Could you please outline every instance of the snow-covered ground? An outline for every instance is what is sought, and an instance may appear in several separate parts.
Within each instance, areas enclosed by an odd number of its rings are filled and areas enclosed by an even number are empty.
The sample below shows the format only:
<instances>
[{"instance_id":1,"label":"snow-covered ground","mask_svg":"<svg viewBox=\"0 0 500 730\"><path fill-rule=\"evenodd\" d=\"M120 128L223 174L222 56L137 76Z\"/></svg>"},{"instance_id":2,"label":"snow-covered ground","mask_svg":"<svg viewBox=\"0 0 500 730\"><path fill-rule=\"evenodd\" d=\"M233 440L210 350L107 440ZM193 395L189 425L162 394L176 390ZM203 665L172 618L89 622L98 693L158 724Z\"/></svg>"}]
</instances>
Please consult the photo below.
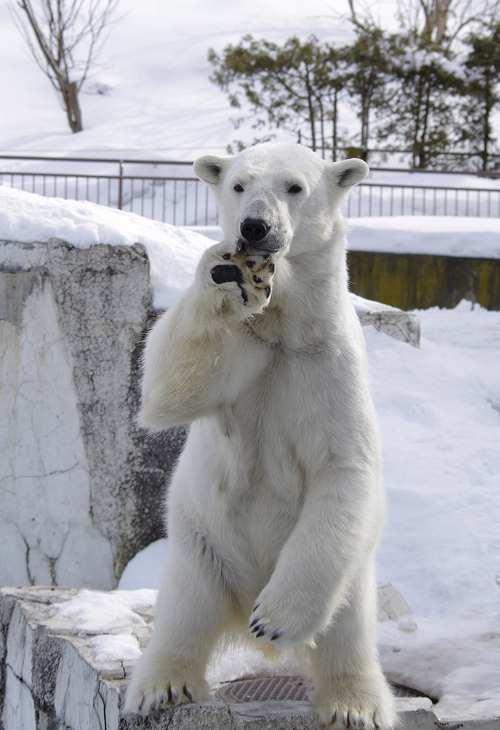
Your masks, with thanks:
<instances>
[{"instance_id":1,"label":"snow-covered ground","mask_svg":"<svg viewBox=\"0 0 500 730\"><path fill-rule=\"evenodd\" d=\"M237 44L245 33L279 43L295 35L304 40L312 34L323 40L343 45L354 37L352 25L348 22L349 8L347 0L333 3L325 0L255 0L251 3L233 3L226 0L189 0L176 4L155 0L139 3L135 0L120 0L116 23L111 28L105 44L82 89L81 102L84 130L76 135L71 133L50 82L37 67L8 10L9 0L0 0L0 69L2 73L2 103L0 107L0 152L11 152L83 156L127 157L189 160L206 151L222 152L237 138L249 143L264 133L245 122L236 130L230 120L247 114L231 107L226 94L208 80L213 70L207 58L208 49L213 48L219 53L229 44ZM389 30L396 30L397 0L372 0L369 4L376 19ZM355 111L343 100L339 120L340 133L351 135L360 125ZM296 134L280 130L278 139L296 141ZM493 130L498 134L500 117L497 113Z\"/></svg>"}]
</instances>

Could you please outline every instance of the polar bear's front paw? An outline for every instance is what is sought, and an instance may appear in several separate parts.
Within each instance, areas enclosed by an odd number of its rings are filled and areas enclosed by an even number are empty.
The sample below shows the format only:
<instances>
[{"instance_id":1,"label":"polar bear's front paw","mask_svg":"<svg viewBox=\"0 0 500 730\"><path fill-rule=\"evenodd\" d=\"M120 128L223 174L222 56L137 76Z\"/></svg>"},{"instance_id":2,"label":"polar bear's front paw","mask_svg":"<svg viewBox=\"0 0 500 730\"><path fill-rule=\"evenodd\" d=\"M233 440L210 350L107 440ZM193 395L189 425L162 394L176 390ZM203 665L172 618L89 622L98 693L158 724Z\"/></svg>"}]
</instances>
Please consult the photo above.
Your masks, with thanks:
<instances>
[{"instance_id":1,"label":"polar bear's front paw","mask_svg":"<svg viewBox=\"0 0 500 730\"><path fill-rule=\"evenodd\" d=\"M136 713L144 715L176 705L191 702L198 702L207 699L209 693L208 686L205 681L197 682L192 680L172 679L158 676L155 681L134 681L134 676L127 690L125 706L125 713Z\"/></svg>"},{"instance_id":2,"label":"polar bear's front paw","mask_svg":"<svg viewBox=\"0 0 500 730\"><path fill-rule=\"evenodd\" d=\"M383 677L370 675L366 676L339 677L331 689L332 699L324 699L324 692L316 690L312 698L313 708L318 718L320 727L330 730L344 730L349 727L355 730L391 730L396 723L396 716L393 697Z\"/></svg>"},{"instance_id":3,"label":"polar bear's front paw","mask_svg":"<svg viewBox=\"0 0 500 730\"><path fill-rule=\"evenodd\" d=\"M249 620L249 628L257 640L263 643L270 643L279 649L292 648L302 644L315 647L314 637L317 629L317 618L307 616L305 611L293 606L291 602L280 600L270 592L263 592L257 600Z\"/></svg>"},{"instance_id":4,"label":"polar bear's front paw","mask_svg":"<svg viewBox=\"0 0 500 730\"><path fill-rule=\"evenodd\" d=\"M268 303L272 292L272 279L275 272L275 263L270 255L266 256L260 255L251 255L233 246L223 242L211 250L215 255L210 268L210 274L212 282L228 292L233 292L236 296L236 303L245 307L249 314L257 313Z\"/></svg>"}]
</instances>

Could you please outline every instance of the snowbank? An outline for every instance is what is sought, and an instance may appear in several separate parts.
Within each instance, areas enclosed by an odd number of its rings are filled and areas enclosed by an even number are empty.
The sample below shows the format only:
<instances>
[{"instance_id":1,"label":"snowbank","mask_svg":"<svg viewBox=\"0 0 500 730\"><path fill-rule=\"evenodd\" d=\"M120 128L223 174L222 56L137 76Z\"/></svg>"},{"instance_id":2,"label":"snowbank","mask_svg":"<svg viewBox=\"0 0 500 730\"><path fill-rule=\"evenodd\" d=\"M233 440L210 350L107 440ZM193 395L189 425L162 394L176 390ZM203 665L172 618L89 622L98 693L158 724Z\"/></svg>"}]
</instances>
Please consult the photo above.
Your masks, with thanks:
<instances>
[{"instance_id":1,"label":"snowbank","mask_svg":"<svg viewBox=\"0 0 500 730\"><path fill-rule=\"evenodd\" d=\"M109 208L84 201L71 201L41 196L0 186L0 240L16 241L22 243L45 242L52 238L60 238L78 248L87 248L100 243L112 245L130 245L139 242L146 246L150 261L153 292L153 305L157 310L171 306L191 282L198 261L202 253L211 243L206 237L193 231L150 220L137 215Z\"/></svg>"},{"instance_id":2,"label":"snowbank","mask_svg":"<svg viewBox=\"0 0 500 730\"><path fill-rule=\"evenodd\" d=\"M461 217L447 216L395 216L388 217L352 218L348 220L348 241L350 250L389 253L423 254L479 258L500 258L500 219L494 218Z\"/></svg>"}]
</instances>

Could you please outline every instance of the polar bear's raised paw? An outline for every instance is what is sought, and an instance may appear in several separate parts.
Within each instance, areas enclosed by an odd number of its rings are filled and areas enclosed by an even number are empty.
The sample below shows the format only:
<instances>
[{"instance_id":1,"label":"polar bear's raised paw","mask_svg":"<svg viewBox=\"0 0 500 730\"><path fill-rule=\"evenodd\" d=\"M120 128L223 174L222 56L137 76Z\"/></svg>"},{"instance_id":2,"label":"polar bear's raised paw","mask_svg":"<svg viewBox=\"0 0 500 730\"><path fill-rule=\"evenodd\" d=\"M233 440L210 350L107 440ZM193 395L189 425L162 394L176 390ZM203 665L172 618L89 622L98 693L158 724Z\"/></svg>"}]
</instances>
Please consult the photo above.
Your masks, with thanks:
<instances>
[{"instance_id":1,"label":"polar bear's raised paw","mask_svg":"<svg viewBox=\"0 0 500 730\"><path fill-rule=\"evenodd\" d=\"M228 292L235 291L238 295L239 303L247 309L249 314L258 312L268 303L272 292L272 279L275 272L275 263L270 255L250 255L233 243L223 242L210 249L210 275L212 282ZM237 289L233 285L237 284Z\"/></svg>"}]
</instances>

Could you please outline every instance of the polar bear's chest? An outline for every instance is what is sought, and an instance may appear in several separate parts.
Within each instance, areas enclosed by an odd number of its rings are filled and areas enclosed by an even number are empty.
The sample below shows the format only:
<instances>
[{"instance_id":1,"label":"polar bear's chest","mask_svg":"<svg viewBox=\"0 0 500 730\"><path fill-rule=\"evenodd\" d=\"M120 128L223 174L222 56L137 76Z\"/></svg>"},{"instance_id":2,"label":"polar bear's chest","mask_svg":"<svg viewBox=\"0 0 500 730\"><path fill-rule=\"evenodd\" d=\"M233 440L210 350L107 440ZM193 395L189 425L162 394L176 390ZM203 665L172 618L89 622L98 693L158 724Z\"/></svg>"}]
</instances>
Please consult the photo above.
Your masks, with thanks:
<instances>
[{"instance_id":1,"label":"polar bear's chest","mask_svg":"<svg viewBox=\"0 0 500 730\"><path fill-rule=\"evenodd\" d=\"M213 442L216 467L224 471L228 492L234 495L257 495L264 490L273 493L282 500L296 504L305 490L306 474L305 459L301 456L305 446L310 440L310 428L314 422L310 417L305 403L308 399L308 383L296 373L293 377L290 367L283 369L274 361L260 376L241 390L237 397L221 405L212 421L210 438Z\"/></svg>"}]
</instances>

